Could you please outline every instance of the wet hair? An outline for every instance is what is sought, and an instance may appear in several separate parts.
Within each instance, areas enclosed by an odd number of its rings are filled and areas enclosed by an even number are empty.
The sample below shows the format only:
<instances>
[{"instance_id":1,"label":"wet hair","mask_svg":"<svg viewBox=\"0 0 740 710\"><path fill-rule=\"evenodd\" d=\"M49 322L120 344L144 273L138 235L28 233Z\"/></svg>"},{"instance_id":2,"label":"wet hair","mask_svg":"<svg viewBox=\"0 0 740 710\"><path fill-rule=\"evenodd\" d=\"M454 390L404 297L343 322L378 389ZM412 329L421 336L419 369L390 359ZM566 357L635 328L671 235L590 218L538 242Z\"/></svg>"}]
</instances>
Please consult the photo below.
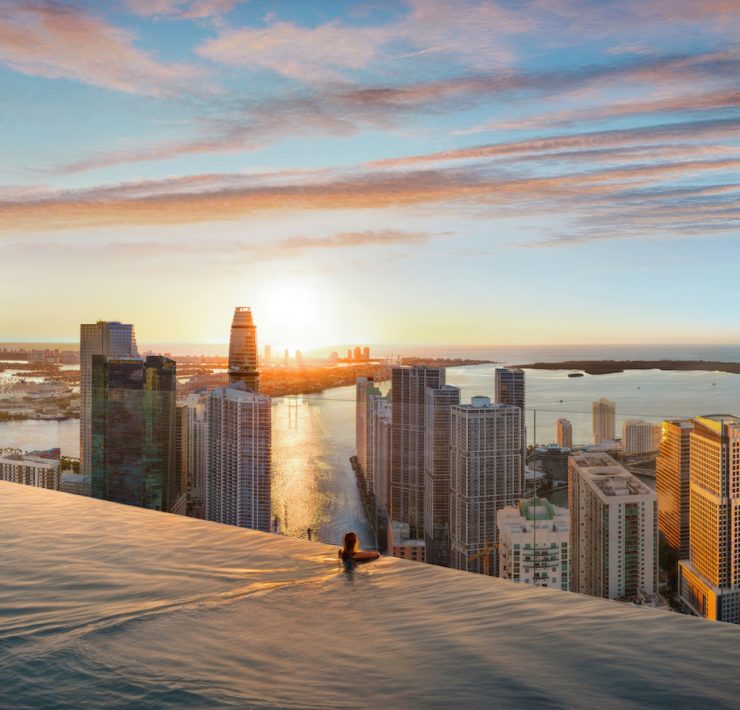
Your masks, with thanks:
<instances>
[{"instance_id":1,"label":"wet hair","mask_svg":"<svg viewBox=\"0 0 740 710\"><path fill-rule=\"evenodd\" d=\"M353 556L359 549L359 541L356 533L352 531L345 533L343 547L341 551L341 557L343 561L351 560Z\"/></svg>"}]
</instances>

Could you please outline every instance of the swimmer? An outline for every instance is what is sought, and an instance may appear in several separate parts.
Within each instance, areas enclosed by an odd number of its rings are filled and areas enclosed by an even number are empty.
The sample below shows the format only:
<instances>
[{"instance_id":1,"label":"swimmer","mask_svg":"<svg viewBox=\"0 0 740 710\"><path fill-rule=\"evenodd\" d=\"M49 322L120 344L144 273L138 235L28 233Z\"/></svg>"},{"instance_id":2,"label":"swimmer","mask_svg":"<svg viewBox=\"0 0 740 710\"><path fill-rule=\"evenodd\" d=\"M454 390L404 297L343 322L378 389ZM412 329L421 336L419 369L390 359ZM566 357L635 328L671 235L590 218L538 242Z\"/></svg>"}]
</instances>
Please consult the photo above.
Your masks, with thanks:
<instances>
[{"instance_id":1,"label":"swimmer","mask_svg":"<svg viewBox=\"0 0 740 710\"><path fill-rule=\"evenodd\" d=\"M356 532L347 532L344 537L344 545L338 552L338 556L344 564L345 570L351 569L355 563L362 563L372 561L378 559L381 555L376 551L361 551L359 548L359 541Z\"/></svg>"}]
</instances>

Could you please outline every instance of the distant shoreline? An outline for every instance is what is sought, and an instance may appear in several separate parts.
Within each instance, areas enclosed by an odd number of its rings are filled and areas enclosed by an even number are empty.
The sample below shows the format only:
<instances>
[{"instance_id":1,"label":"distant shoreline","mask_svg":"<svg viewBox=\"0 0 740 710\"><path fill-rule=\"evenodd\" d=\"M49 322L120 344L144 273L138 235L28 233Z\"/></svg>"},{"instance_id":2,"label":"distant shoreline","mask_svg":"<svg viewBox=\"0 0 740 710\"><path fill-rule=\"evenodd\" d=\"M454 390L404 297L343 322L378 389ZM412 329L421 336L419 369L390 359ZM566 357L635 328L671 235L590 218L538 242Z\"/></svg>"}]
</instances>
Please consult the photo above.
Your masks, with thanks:
<instances>
[{"instance_id":1,"label":"distant shoreline","mask_svg":"<svg viewBox=\"0 0 740 710\"><path fill-rule=\"evenodd\" d=\"M647 370L656 369L670 371L700 371L711 372L716 371L734 374L740 374L740 362L728 362L701 360L571 360L558 362L541 362L519 365L515 366L522 369L557 370L575 370L584 372L591 375L616 374L629 370Z\"/></svg>"}]
</instances>

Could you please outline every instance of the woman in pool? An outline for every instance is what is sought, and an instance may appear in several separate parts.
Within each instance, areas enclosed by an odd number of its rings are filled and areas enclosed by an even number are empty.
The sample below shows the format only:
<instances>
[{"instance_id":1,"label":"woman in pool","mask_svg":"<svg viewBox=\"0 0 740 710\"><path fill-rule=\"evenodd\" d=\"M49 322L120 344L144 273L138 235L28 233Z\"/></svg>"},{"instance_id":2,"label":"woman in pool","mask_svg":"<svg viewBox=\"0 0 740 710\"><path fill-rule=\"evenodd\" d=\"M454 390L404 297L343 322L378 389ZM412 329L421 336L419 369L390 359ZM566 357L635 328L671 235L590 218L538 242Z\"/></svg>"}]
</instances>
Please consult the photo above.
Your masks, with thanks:
<instances>
[{"instance_id":1,"label":"woman in pool","mask_svg":"<svg viewBox=\"0 0 740 710\"><path fill-rule=\"evenodd\" d=\"M344 537L344 543L342 548L337 552L344 565L345 569L351 569L354 563L362 563L372 561L378 559L380 555L377 551L361 551L359 548L359 541L356 532L347 532Z\"/></svg>"}]
</instances>

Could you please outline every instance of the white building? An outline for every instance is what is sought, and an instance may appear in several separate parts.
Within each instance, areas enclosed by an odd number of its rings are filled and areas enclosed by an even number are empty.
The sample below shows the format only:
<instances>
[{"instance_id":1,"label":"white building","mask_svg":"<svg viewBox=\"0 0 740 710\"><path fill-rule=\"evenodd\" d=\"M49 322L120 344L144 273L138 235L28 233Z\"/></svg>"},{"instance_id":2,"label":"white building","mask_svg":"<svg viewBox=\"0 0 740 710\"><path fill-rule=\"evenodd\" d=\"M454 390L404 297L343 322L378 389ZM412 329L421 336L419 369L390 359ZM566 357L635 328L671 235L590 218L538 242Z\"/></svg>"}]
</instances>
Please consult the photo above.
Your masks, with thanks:
<instances>
[{"instance_id":1,"label":"white building","mask_svg":"<svg viewBox=\"0 0 740 710\"><path fill-rule=\"evenodd\" d=\"M603 397L593 402L592 407L592 413L593 419L592 423L593 439L593 444L599 444L605 441L613 441L615 437L615 424L616 406L614 402Z\"/></svg>"},{"instance_id":2,"label":"white building","mask_svg":"<svg viewBox=\"0 0 740 710\"><path fill-rule=\"evenodd\" d=\"M357 461L364 475L369 479L368 472L368 397L371 395L379 395L380 391L375 385L373 378L362 377L358 377L356 381L356 412L355 417Z\"/></svg>"},{"instance_id":3,"label":"white building","mask_svg":"<svg viewBox=\"0 0 740 710\"><path fill-rule=\"evenodd\" d=\"M660 426L646 421L633 419L628 419L623 422L623 437L622 441L624 454L640 454L652 452L658 450L660 442L661 430Z\"/></svg>"},{"instance_id":4,"label":"white building","mask_svg":"<svg viewBox=\"0 0 740 710\"><path fill-rule=\"evenodd\" d=\"M567 509L553 506L547 499L530 498L522 500L514 507L506 507L499 511L497 518L499 534L499 576L512 581L568 591L569 585L568 571L569 518Z\"/></svg>"},{"instance_id":5,"label":"white building","mask_svg":"<svg viewBox=\"0 0 740 710\"><path fill-rule=\"evenodd\" d=\"M480 573L496 574L498 569L496 549L498 543L497 512L508 505L514 505L522 496L522 483L521 413L518 407L505 404L491 404L489 397L473 397L471 404L453 406L451 410L450 507L450 567Z\"/></svg>"},{"instance_id":6,"label":"white building","mask_svg":"<svg viewBox=\"0 0 740 710\"><path fill-rule=\"evenodd\" d=\"M112 358L119 357L138 357L137 344L133 325L116 322L99 321L93 324L80 324L80 390L81 398L80 421L80 471L85 477L86 492L89 493L92 460L92 355L101 355Z\"/></svg>"},{"instance_id":7,"label":"white building","mask_svg":"<svg viewBox=\"0 0 740 710\"><path fill-rule=\"evenodd\" d=\"M186 398L188 409L188 470L189 496L192 502L193 515L200 518L203 513L204 486L208 457L208 448L207 397L206 393L193 393Z\"/></svg>"},{"instance_id":8,"label":"white building","mask_svg":"<svg viewBox=\"0 0 740 710\"><path fill-rule=\"evenodd\" d=\"M556 430L557 444L562 448L572 449L573 443L572 423L567 418L558 418L556 425Z\"/></svg>"},{"instance_id":9,"label":"white building","mask_svg":"<svg viewBox=\"0 0 740 710\"><path fill-rule=\"evenodd\" d=\"M571 456L569 474L570 550L571 564L570 590L594 596L614 599L633 600L640 596L657 594L658 578L658 539L656 494L606 453L583 453Z\"/></svg>"},{"instance_id":10,"label":"white building","mask_svg":"<svg viewBox=\"0 0 740 710\"><path fill-rule=\"evenodd\" d=\"M56 490L60 489L60 464L58 460L33 456L13 455L0 457L0 480L15 483Z\"/></svg>"},{"instance_id":11,"label":"white building","mask_svg":"<svg viewBox=\"0 0 740 710\"><path fill-rule=\"evenodd\" d=\"M390 399L374 392L367 397L366 436L367 460L366 480L369 491L375 495L376 505L387 515L390 506L391 448L392 406Z\"/></svg>"},{"instance_id":12,"label":"white building","mask_svg":"<svg viewBox=\"0 0 740 710\"><path fill-rule=\"evenodd\" d=\"M207 397L208 455L205 482L205 518L212 521L270 532L271 528L271 399L247 389L246 382L237 382L226 387L212 390Z\"/></svg>"}]
</instances>

